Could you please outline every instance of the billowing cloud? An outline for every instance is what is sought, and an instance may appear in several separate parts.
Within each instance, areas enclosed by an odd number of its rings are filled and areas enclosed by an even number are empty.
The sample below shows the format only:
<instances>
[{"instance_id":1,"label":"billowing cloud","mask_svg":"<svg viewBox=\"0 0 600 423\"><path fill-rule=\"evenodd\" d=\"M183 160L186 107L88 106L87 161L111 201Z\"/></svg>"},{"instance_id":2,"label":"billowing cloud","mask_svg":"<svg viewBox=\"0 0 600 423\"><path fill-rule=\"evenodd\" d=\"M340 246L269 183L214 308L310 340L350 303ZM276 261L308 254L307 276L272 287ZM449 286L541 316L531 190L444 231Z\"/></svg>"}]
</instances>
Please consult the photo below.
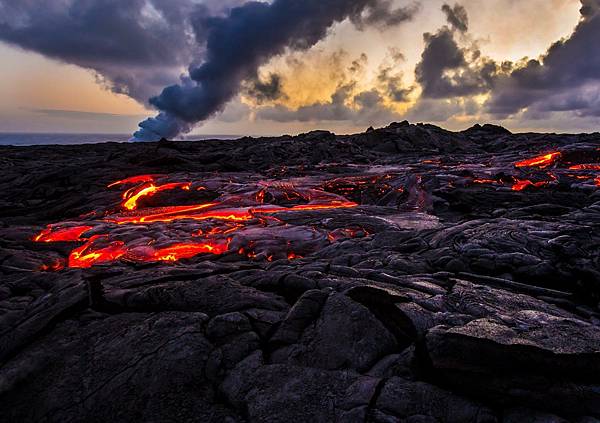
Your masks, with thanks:
<instances>
[{"instance_id":1,"label":"billowing cloud","mask_svg":"<svg viewBox=\"0 0 600 423\"><path fill-rule=\"evenodd\" d=\"M364 91L353 95L354 87L352 83L338 88L328 101L321 102L301 107L296 110L279 105L258 110L257 118L279 122L289 122L293 121L304 122L333 121L347 121L355 124L370 125L389 123L389 121L397 119L400 115L385 107L383 98L377 90Z\"/></svg>"},{"instance_id":2,"label":"billowing cloud","mask_svg":"<svg viewBox=\"0 0 600 423\"><path fill-rule=\"evenodd\" d=\"M468 15L466 10L461 4L456 4L452 7L445 3L442 7L442 11L446 14L447 20L450 25L458 30L463 33L468 31L468 22L469 24Z\"/></svg>"},{"instance_id":3,"label":"billowing cloud","mask_svg":"<svg viewBox=\"0 0 600 423\"><path fill-rule=\"evenodd\" d=\"M282 81L281 76L275 73L271 73L266 81L258 78L246 81L246 87L245 94L255 100L259 105L269 101L274 101L286 95L282 91Z\"/></svg>"},{"instance_id":4,"label":"billowing cloud","mask_svg":"<svg viewBox=\"0 0 600 423\"><path fill-rule=\"evenodd\" d=\"M483 58L475 43L466 47L461 47L456 40L456 31L463 33L468 30L468 17L465 9L457 4L452 8L445 3L442 8L451 27L443 26L434 34L428 33L424 34L425 47L421 57L421 61L417 64L415 72L417 81L420 85L422 90L422 98L448 98L468 96L484 93L492 87L497 70L497 66L495 62L484 57Z\"/></svg>"},{"instance_id":5,"label":"billowing cloud","mask_svg":"<svg viewBox=\"0 0 600 423\"><path fill-rule=\"evenodd\" d=\"M533 59L521 65L516 65L508 72L498 79L497 85L487 106L490 113L503 117L515 114L527 108L540 112L563 111L572 111L581 116L600 116L600 103L597 98L600 87L600 16L600 0L582 0L581 20L570 37L554 43L540 59Z\"/></svg>"},{"instance_id":6,"label":"billowing cloud","mask_svg":"<svg viewBox=\"0 0 600 423\"><path fill-rule=\"evenodd\" d=\"M395 26L411 19L420 8L422 4L415 2L405 7L394 8L392 0L378 0L380 1L371 2L365 7L365 11L351 16L352 21L360 30L366 26L376 26L382 28Z\"/></svg>"},{"instance_id":7,"label":"billowing cloud","mask_svg":"<svg viewBox=\"0 0 600 423\"><path fill-rule=\"evenodd\" d=\"M42 2L31 0L18 1L0 0L0 40L54 59L93 70L99 82L115 92L128 95L143 103L147 101L161 112L157 118L144 121L136 135L141 139L172 137L223 110L226 104L242 90L246 81L247 95L253 95L258 103L276 99L280 94L280 79L275 73L267 81L259 79L258 68L274 56L289 50L306 50L324 38L334 23L349 19L358 27L374 26L384 28L409 20L418 8L417 2L396 8L392 0L275 0L268 2L236 0L129 0L49 0ZM189 75L181 77L185 68L189 68ZM147 99L161 91L160 95Z\"/></svg>"},{"instance_id":8,"label":"billowing cloud","mask_svg":"<svg viewBox=\"0 0 600 423\"><path fill-rule=\"evenodd\" d=\"M271 3L250 2L232 9L227 16L196 15L194 22L195 31L207 39L204 61L200 65L191 67L188 80L183 83L165 88L160 95L151 99L150 103L161 111L158 116L140 123L140 130L133 135L140 140L152 140L162 137L171 137L188 130L196 123L208 119L223 108L240 91L243 81L256 78L259 67L276 55L284 53L286 49L297 50L308 49L324 38L332 24L350 18L353 22L370 23L384 22L386 15L393 23L402 9L402 20L407 20L413 8L391 9L389 0L332 0L325 2L321 0L275 0Z\"/></svg>"},{"instance_id":9,"label":"billowing cloud","mask_svg":"<svg viewBox=\"0 0 600 423\"><path fill-rule=\"evenodd\" d=\"M545 48L536 43L533 49L514 52L511 61L502 61L504 52L497 52L499 29L483 32L476 1L422 3L423 7L435 8L439 16L420 14L416 30L389 29L412 18L419 8L419 3L408 0L87 0L0 0L0 41L94 71L98 82L114 92L125 94L158 109L158 117L144 121L137 136L142 139L168 138L192 128L196 123L215 117L217 121L249 124L256 119L269 122L311 122L328 121L375 125L402 118L459 124L468 120L503 120L531 128L553 120L562 124L572 117L595 122L600 116L600 52L597 46L600 35L600 0L581 0L580 20L570 35L566 25L557 37L565 37ZM485 7L495 10L507 7L517 30L522 27L531 8L515 7L514 0L495 0ZM424 32L422 51L404 48L408 63L396 48ZM38 112L36 116L83 121L85 115L62 112ZM385 41L371 52L362 38ZM536 58L515 59L519 55L545 51ZM60 104L58 110L80 107ZM421 29L425 21L436 26ZM568 6L560 0L563 14ZM387 31L385 40L377 31ZM547 8L558 7L555 0ZM116 118L107 114L103 121ZM446 17L440 28L439 17ZM546 18L554 13L546 9Z\"/></svg>"},{"instance_id":10,"label":"billowing cloud","mask_svg":"<svg viewBox=\"0 0 600 423\"><path fill-rule=\"evenodd\" d=\"M404 61L403 55L392 48L384 61L372 76L368 77L369 62L368 56L364 53L353 59L349 57L342 51L333 53L329 59L324 61L319 57L321 77L328 74L327 80L338 84L321 91L324 95L298 105L289 100L294 94L298 81L298 76L304 75L306 70L311 70L315 67L310 57L306 57L307 61L294 60L294 65L284 77L282 88L282 93L285 97L266 107L260 107L256 112L256 117L261 120L280 122L347 122L356 125L372 125L387 124L391 120L396 120L401 116L394 106L408 103L414 88L404 84L402 73L397 69L399 64ZM315 85L308 81L304 80L304 85ZM285 94L291 89L290 95Z\"/></svg>"},{"instance_id":11,"label":"billowing cloud","mask_svg":"<svg viewBox=\"0 0 600 423\"><path fill-rule=\"evenodd\" d=\"M48 57L94 70L98 75L98 80L116 92L123 93L145 103L149 96L164 85L177 81L182 68L190 62L195 42L189 31L188 17L196 6L192 0L49 0L45 1L25 0L16 1L0 0L0 40L27 50L35 51Z\"/></svg>"},{"instance_id":12,"label":"billowing cloud","mask_svg":"<svg viewBox=\"0 0 600 423\"><path fill-rule=\"evenodd\" d=\"M380 66L377 78L377 87L389 98L391 102L402 103L410 101L410 95L414 90L414 86L408 86L404 83L402 73L397 72L398 65L405 60L403 55L397 51L392 51L392 63L388 65L384 65Z\"/></svg>"}]
</instances>

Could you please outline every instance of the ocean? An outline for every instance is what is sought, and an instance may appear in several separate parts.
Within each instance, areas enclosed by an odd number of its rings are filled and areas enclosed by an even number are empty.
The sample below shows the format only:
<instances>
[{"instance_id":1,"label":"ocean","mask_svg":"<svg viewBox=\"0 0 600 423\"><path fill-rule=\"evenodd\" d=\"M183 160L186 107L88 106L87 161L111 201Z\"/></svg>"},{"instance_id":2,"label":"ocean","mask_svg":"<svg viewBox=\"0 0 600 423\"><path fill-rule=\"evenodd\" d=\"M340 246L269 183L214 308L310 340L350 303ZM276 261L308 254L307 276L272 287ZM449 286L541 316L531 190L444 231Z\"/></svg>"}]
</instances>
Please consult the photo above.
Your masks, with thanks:
<instances>
[{"instance_id":1,"label":"ocean","mask_svg":"<svg viewBox=\"0 0 600 423\"><path fill-rule=\"evenodd\" d=\"M24 146L39 145L58 145L91 144L109 142L127 142L131 138L131 134L79 134L39 133L0 133L0 145ZM230 139L239 138L239 135L188 135L183 140L221 139Z\"/></svg>"}]
</instances>

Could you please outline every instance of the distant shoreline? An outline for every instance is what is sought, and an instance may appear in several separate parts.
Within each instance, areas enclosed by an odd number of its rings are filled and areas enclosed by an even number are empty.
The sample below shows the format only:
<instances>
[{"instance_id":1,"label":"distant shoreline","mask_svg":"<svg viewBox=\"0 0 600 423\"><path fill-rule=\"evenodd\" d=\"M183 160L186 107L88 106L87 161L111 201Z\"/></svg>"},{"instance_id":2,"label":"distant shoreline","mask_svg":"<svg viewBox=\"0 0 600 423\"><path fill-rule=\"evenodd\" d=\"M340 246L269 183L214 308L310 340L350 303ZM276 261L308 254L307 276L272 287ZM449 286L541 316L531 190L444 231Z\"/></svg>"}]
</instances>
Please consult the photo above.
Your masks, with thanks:
<instances>
[{"instance_id":1,"label":"distant shoreline","mask_svg":"<svg viewBox=\"0 0 600 423\"><path fill-rule=\"evenodd\" d=\"M94 144L110 142L128 142L132 134L91 134L69 133L28 133L10 132L4 133L0 132L0 146L25 146L48 145L66 145L89 144ZM244 136L238 135L226 135L218 134L203 135L193 135L187 136L181 141L190 141L212 139L236 139Z\"/></svg>"}]
</instances>

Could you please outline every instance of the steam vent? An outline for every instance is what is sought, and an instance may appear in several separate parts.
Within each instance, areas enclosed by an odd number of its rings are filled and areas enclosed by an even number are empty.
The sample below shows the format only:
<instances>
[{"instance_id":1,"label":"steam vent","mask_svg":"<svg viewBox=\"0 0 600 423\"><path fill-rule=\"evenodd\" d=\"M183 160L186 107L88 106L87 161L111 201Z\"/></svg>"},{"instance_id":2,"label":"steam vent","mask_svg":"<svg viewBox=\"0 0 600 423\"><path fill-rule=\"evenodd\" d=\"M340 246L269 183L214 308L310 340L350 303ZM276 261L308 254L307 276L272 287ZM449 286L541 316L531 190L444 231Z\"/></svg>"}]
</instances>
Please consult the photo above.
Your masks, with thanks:
<instances>
[{"instance_id":1,"label":"steam vent","mask_svg":"<svg viewBox=\"0 0 600 423\"><path fill-rule=\"evenodd\" d=\"M600 135L513 134L499 126L479 125L455 134L432 125L400 123L354 135L339 136L323 131L276 138L66 146L0 147L0 422L386 422L435 423L598 422L600 411Z\"/></svg>"}]
</instances>

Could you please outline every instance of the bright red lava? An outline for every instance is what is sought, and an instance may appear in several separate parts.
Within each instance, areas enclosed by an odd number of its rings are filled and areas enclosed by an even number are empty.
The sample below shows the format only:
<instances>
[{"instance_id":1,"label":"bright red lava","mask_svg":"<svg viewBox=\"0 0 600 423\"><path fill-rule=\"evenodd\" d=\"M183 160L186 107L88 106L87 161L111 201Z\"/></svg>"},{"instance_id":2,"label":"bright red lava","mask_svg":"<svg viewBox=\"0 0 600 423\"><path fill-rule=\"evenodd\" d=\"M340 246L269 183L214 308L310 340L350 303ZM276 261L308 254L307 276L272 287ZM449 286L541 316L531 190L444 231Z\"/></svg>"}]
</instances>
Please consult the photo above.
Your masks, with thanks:
<instances>
[{"instance_id":1,"label":"bright red lava","mask_svg":"<svg viewBox=\"0 0 600 423\"><path fill-rule=\"evenodd\" d=\"M32 239L37 242L73 242L85 240L82 235L95 227L91 226L80 226L61 228L55 228L50 224L49 226Z\"/></svg>"},{"instance_id":2,"label":"bright red lava","mask_svg":"<svg viewBox=\"0 0 600 423\"><path fill-rule=\"evenodd\" d=\"M96 264L111 262L120 258L126 254L127 250L123 241L114 241L103 247L97 249L94 245L95 241L101 240L103 241L108 240L108 235L94 235L83 245L73 250L68 259L68 266L72 268L88 268Z\"/></svg>"},{"instance_id":3,"label":"bright red lava","mask_svg":"<svg viewBox=\"0 0 600 423\"><path fill-rule=\"evenodd\" d=\"M545 181L539 182L533 182L529 180L517 180L517 182L512 186L512 190L515 191L522 191L529 187L540 188L544 186L548 185L549 182Z\"/></svg>"},{"instance_id":4,"label":"bright red lava","mask_svg":"<svg viewBox=\"0 0 600 423\"><path fill-rule=\"evenodd\" d=\"M579 164L581 165L575 165L568 168L571 170L591 170L600 171L600 164Z\"/></svg>"},{"instance_id":5,"label":"bright red lava","mask_svg":"<svg viewBox=\"0 0 600 423\"><path fill-rule=\"evenodd\" d=\"M152 183L148 185L144 185L136 190L136 189L126 191L124 195L124 200L122 207L128 210L136 210L138 207L138 202L143 198L152 196L162 191L165 191L177 189L181 189L189 191L191 188L192 183L170 183L157 186Z\"/></svg>"},{"instance_id":6,"label":"bright red lava","mask_svg":"<svg viewBox=\"0 0 600 423\"><path fill-rule=\"evenodd\" d=\"M561 158L562 154L559 152L552 152L547 154L536 157L518 162L514 165L519 168L522 167L532 167L545 168L550 166L554 164Z\"/></svg>"},{"instance_id":7,"label":"bright red lava","mask_svg":"<svg viewBox=\"0 0 600 423\"><path fill-rule=\"evenodd\" d=\"M47 272L56 272L64 269L65 267L65 261L62 259L56 259L50 263L41 265L39 269L40 271Z\"/></svg>"},{"instance_id":8,"label":"bright red lava","mask_svg":"<svg viewBox=\"0 0 600 423\"><path fill-rule=\"evenodd\" d=\"M82 268L124 260L135 262L174 262L204 254L219 255L234 251L251 259L264 259L268 261L285 257L289 260L302 258L305 251L292 249L292 241L310 240L315 232L321 234L325 242L333 243L345 239L371 235L363 228L341 228L329 232L313 227L313 233L306 234L293 226L290 233L283 214L357 208L358 204L345 196L360 196L366 188L382 196L392 188L402 193L403 188L395 188L387 183L392 176L386 175L339 178L328 181L316 188L297 187L291 182L261 182L248 186L241 185L230 179L222 183L226 193L203 186L192 189L194 182L169 182L166 175L135 175L109 184L107 188L122 187L120 207L111 207L105 211L93 211L80 217L85 224L49 225L32 239L36 242L79 242L84 243L71 251L68 258L40 266L41 271L59 271L65 267ZM195 191L203 191L217 200L199 204L148 207L143 200L163 191L183 190L193 197ZM479 184L509 185L514 192L545 187L559 179L552 173L546 172L548 179L538 182L513 176L473 178L472 183ZM553 152L515 163L516 168L532 168L544 169L558 163L562 156L561 152ZM600 171L600 164L571 164L570 171ZM264 239L288 240L285 246L264 248ZM567 175L578 180L585 179L593 180L595 185L600 187L600 175ZM263 240L262 246L253 241L256 235ZM292 234L289 239L286 234L277 237L277 233ZM264 230L274 231L266 236ZM93 230L94 236L85 236Z\"/></svg>"},{"instance_id":9,"label":"bright red lava","mask_svg":"<svg viewBox=\"0 0 600 423\"><path fill-rule=\"evenodd\" d=\"M135 184L140 183L150 182L154 181L156 177L160 177L162 175L136 175L138 176L134 176L121 180L117 181L108 185L107 188L110 188L121 185Z\"/></svg>"},{"instance_id":10,"label":"bright red lava","mask_svg":"<svg viewBox=\"0 0 600 423\"><path fill-rule=\"evenodd\" d=\"M257 191L231 195L223 200L202 204L149 207L142 207L139 201L163 191L180 189L191 192L192 182L170 182L162 184L156 183L163 175L138 175L112 183L108 187L135 185L122 193L121 211L105 217L101 220L94 220L88 225L63 227L51 224L32 239L37 242L84 242L72 251L65 263L70 268L88 268L98 264L106 264L121 260L137 262L174 262L204 254L220 255L230 251L231 236L246 229L272 226L286 227L285 223L273 215L296 212L318 212L326 210L354 208L359 205L340 196L323 191L307 189L297 189L290 183L259 184ZM137 233L152 224L176 225L172 230L180 234L181 226L174 223L179 221L188 221L184 227L210 226L204 229L189 230L187 241L179 235L170 242L168 236L158 236L156 229L148 236L131 240L126 235L130 233ZM274 194L286 202L307 202L285 206L265 203L267 191L272 198ZM254 259L259 256L253 249L253 241L250 241L249 252L239 247L240 253ZM57 271L65 267L64 263L43 265L40 270ZM291 260L303 257L290 249L292 244L288 241L286 257ZM86 238L85 233L94 229L101 233ZM275 258L273 254L261 255L270 262ZM101 213L91 213L88 218L92 219ZM351 231L338 237L353 236ZM125 233L125 238L119 237L117 233ZM124 226L129 226L123 230L116 230ZM197 190L207 190L203 186ZM155 244L160 240L160 246Z\"/></svg>"}]
</instances>

